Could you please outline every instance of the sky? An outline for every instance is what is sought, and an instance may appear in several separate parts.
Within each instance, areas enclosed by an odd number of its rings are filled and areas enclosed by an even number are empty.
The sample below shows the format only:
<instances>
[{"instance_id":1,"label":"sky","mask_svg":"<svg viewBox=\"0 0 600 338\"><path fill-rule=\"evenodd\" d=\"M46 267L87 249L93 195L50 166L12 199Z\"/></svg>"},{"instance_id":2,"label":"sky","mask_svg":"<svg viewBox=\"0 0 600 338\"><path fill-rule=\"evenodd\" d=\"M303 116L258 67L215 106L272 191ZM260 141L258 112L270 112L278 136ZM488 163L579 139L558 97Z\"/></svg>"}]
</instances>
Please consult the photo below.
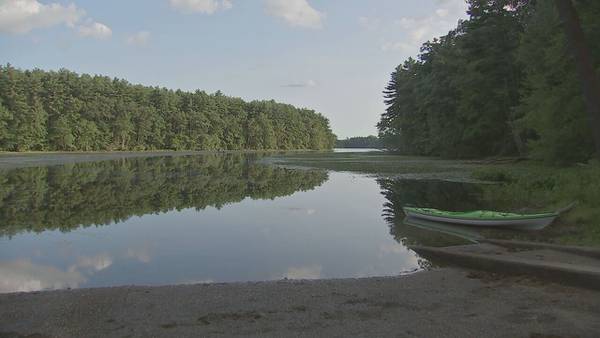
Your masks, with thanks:
<instances>
[{"instance_id":1,"label":"sky","mask_svg":"<svg viewBox=\"0 0 600 338\"><path fill-rule=\"evenodd\" d=\"M312 109L329 118L333 130L339 138L354 136L377 135L376 124L385 109L382 93L394 68L411 56L416 56L423 42L445 34L457 25L458 20L466 18L464 0L101 0L0 0L0 64L9 63L18 68L53 70L64 68L80 73L97 74L123 78L132 83L186 90L203 90L210 93L220 90L227 95L250 100L270 99Z\"/></svg>"}]
</instances>

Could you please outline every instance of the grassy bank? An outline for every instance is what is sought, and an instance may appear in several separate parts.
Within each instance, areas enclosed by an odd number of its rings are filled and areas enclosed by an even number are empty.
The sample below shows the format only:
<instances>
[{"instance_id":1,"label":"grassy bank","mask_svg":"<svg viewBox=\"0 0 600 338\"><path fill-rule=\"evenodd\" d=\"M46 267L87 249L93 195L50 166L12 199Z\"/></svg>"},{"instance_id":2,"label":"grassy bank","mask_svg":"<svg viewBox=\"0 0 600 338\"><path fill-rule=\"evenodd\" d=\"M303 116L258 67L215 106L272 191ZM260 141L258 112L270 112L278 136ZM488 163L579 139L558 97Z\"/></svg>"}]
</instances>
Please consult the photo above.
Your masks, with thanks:
<instances>
[{"instance_id":1,"label":"grassy bank","mask_svg":"<svg viewBox=\"0 0 600 338\"><path fill-rule=\"evenodd\" d=\"M596 163L561 168L545 166L535 162L526 162L521 164L485 166L477 169L472 173L474 177L482 180L495 181L501 184L485 191L485 198L501 208L510 209L528 208L538 210L556 210L574 201L579 202L575 208L562 216L554 226L548 229L550 237L557 242L567 244L590 245L600 246L600 164Z\"/></svg>"}]
</instances>

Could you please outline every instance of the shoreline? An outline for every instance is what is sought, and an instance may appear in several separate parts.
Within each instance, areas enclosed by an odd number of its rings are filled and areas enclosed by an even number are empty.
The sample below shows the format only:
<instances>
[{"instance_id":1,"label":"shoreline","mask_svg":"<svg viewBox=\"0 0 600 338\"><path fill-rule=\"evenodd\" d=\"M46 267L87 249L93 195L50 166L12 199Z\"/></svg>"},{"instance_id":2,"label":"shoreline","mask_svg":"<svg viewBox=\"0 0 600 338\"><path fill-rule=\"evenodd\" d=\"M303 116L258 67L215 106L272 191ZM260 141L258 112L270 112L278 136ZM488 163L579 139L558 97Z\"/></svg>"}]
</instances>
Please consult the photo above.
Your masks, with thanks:
<instances>
[{"instance_id":1,"label":"shoreline","mask_svg":"<svg viewBox=\"0 0 600 338\"><path fill-rule=\"evenodd\" d=\"M521 337L564 336L594 337L600 330L600 292L559 285L521 277L507 277L451 268L444 268L395 277L375 277L359 279L287 280L279 281L146 287L134 286L21 293L0 294L0 337L23 337L37 333L37 337L176 336L383 336L418 337L453 336Z\"/></svg>"},{"instance_id":2,"label":"shoreline","mask_svg":"<svg viewBox=\"0 0 600 338\"><path fill-rule=\"evenodd\" d=\"M284 153L319 152L314 150L222 150L182 151L160 150L158 151L101 151L79 152L0 152L0 169L14 169L41 166L50 166L77 163L105 161L124 159L129 158L152 157L169 157L216 154L265 153Z\"/></svg>"},{"instance_id":3,"label":"shoreline","mask_svg":"<svg viewBox=\"0 0 600 338\"><path fill-rule=\"evenodd\" d=\"M200 155L204 152L186 152L164 151L153 151L151 152L59 152L0 153L0 169L15 169L33 167L41 167L80 163L116 160L130 158L149 157L172 156L179 156Z\"/></svg>"}]
</instances>

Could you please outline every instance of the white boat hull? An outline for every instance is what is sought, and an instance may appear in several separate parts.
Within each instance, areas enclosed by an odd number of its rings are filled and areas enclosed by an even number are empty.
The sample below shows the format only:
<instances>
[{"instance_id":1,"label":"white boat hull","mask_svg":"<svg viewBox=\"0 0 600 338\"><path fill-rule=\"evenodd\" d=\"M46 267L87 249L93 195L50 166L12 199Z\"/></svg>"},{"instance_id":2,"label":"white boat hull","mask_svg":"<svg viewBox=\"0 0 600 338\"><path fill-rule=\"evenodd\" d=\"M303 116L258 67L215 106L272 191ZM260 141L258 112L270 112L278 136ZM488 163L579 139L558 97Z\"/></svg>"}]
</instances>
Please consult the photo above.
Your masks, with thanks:
<instances>
[{"instance_id":1,"label":"white boat hull","mask_svg":"<svg viewBox=\"0 0 600 338\"><path fill-rule=\"evenodd\" d=\"M482 220L452 218L448 217L429 215L409 211L405 211L406 215L410 217L415 218L444 223L466 225L484 227L501 227L515 229L538 230L547 226L555 220L557 216L542 217L526 219L511 220L511 219L502 220L480 219Z\"/></svg>"}]
</instances>

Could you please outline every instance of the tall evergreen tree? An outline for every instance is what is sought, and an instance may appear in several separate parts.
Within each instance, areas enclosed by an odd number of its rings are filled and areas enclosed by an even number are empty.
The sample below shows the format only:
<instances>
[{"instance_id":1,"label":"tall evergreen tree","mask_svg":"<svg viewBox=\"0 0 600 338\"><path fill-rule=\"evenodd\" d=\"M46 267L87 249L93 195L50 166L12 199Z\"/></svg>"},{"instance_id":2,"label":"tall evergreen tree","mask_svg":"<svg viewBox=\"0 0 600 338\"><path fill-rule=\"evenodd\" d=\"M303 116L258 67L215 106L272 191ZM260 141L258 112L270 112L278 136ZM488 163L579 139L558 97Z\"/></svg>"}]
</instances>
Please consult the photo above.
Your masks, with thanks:
<instances>
[{"instance_id":1,"label":"tall evergreen tree","mask_svg":"<svg viewBox=\"0 0 600 338\"><path fill-rule=\"evenodd\" d=\"M0 98L0 149L7 149L6 145L9 141L11 137L9 127L10 123L11 115L9 111L3 104Z\"/></svg>"},{"instance_id":2,"label":"tall evergreen tree","mask_svg":"<svg viewBox=\"0 0 600 338\"><path fill-rule=\"evenodd\" d=\"M594 65L593 59L584 34L578 14L571 0L554 0L557 9L563 25L571 53L573 57L579 76L589 118L592 135L595 145L596 155L600 160L600 81Z\"/></svg>"}]
</instances>

